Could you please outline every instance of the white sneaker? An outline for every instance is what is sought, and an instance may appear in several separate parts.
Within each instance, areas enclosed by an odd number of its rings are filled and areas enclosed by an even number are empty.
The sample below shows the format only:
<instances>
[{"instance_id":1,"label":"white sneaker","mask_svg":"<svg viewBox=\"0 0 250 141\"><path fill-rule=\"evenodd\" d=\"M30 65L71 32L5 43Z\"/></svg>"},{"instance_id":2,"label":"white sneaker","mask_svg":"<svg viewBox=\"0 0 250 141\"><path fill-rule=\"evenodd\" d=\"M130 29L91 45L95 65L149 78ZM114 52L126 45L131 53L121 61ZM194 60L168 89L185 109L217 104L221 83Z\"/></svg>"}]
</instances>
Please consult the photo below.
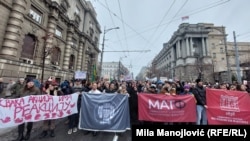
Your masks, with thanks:
<instances>
[{"instance_id":1,"label":"white sneaker","mask_svg":"<svg viewBox=\"0 0 250 141\"><path fill-rule=\"evenodd\" d=\"M77 128L75 126L73 129L74 134L76 131L77 133Z\"/></svg>"},{"instance_id":2,"label":"white sneaker","mask_svg":"<svg viewBox=\"0 0 250 141\"><path fill-rule=\"evenodd\" d=\"M69 135L72 134L72 129L69 129L68 132Z\"/></svg>"}]
</instances>

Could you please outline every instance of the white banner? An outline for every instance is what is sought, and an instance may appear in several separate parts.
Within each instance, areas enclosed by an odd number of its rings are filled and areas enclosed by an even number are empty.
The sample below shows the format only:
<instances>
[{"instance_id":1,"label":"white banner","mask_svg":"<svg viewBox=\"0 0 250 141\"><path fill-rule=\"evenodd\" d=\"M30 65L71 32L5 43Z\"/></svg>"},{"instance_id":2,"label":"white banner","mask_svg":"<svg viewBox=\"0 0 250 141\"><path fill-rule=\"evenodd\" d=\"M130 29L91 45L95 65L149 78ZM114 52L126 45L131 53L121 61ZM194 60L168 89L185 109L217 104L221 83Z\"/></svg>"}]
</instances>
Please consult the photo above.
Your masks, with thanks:
<instances>
[{"instance_id":1,"label":"white banner","mask_svg":"<svg viewBox=\"0 0 250 141\"><path fill-rule=\"evenodd\" d=\"M25 122L33 122L50 119L56 119L65 117L75 113L77 113L77 103L78 95L79 94L75 93L74 94L62 96L39 95L35 95L14 99L5 99L1 98L0 101L0 128L5 128L15 126L21 124Z\"/></svg>"},{"instance_id":2,"label":"white banner","mask_svg":"<svg viewBox=\"0 0 250 141\"><path fill-rule=\"evenodd\" d=\"M86 72L84 71L76 71L75 74L75 79L86 79Z\"/></svg>"}]
</instances>

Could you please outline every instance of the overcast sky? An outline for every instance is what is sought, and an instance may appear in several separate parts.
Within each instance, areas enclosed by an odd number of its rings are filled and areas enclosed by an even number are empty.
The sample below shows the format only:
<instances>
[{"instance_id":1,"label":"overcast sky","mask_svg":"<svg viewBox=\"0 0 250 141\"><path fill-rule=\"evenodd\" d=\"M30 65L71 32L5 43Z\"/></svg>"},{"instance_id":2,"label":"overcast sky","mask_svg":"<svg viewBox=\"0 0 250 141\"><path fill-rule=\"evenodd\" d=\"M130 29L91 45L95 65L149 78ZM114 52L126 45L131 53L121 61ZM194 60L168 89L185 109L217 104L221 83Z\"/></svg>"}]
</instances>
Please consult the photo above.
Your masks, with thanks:
<instances>
[{"instance_id":1,"label":"overcast sky","mask_svg":"<svg viewBox=\"0 0 250 141\"><path fill-rule=\"evenodd\" d=\"M201 23L212 23L216 26L226 26L227 40L229 41L233 41L233 31L235 31L237 36L237 41L250 41L250 0L90 0L95 8L97 15L97 19L101 27L102 33L104 28L108 29L110 28L119 27L120 29L108 31L105 35L105 46L104 51L121 51L126 50L131 52L104 52L103 62L118 62L121 58L121 62L133 72L135 77L137 75L143 66L147 66L159 52L162 48L164 43L168 42L173 34L181 23L188 23L192 24ZM102 43L103 33L100 35L100 50L102 49L101 45ZM189 19L183 21L181 17L189 16Z\"/></svg>"}]
</instances>

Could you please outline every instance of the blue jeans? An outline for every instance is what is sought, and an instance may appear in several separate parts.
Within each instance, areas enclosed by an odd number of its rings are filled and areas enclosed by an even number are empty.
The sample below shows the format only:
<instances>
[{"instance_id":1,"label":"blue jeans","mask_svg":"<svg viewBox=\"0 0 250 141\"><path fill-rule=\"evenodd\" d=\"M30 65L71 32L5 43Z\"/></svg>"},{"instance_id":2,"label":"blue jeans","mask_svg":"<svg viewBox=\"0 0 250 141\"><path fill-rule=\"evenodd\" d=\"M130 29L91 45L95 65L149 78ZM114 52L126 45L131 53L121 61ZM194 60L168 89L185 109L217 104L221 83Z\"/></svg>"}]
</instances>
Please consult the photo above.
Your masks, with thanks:
<instances>
[{"instance_id":1,"label":"blue jeans","mask_svg":"<svg viewBox=\"0 0 250 141\"><path fill-rule=\"evenodd\" d=\"M207 121L206 108L205 107L201 105L197 105L196 107L197 111L197 118L196 125L207 125Z\"/></svg>"}]
</instances>

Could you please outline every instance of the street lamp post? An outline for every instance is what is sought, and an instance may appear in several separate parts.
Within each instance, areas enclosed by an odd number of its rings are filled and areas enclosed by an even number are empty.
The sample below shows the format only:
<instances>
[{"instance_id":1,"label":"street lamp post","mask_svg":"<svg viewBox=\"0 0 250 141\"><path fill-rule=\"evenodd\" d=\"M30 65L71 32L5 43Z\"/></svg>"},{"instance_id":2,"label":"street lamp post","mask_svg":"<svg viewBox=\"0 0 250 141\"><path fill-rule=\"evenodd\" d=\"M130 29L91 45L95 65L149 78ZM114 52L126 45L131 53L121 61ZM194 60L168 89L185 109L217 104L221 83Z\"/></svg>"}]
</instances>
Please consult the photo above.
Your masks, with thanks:
<instances>
[{"instance_id":1,"label":"street lamp post","mask_svg":"<svg viewBox=\"0 0 250 141\"><path fill-rule=\"evenodd\" d=\"M102 69L103 60L104 46L105 38L105 34L109 31L113 30L114 29L119 29L119 27L111 28L107 29L106 30L104 26L103 39L102 47L101 56L100 67L99 74L100 72L99 76L101 77Z\"/></svg>"}]
</instances>

